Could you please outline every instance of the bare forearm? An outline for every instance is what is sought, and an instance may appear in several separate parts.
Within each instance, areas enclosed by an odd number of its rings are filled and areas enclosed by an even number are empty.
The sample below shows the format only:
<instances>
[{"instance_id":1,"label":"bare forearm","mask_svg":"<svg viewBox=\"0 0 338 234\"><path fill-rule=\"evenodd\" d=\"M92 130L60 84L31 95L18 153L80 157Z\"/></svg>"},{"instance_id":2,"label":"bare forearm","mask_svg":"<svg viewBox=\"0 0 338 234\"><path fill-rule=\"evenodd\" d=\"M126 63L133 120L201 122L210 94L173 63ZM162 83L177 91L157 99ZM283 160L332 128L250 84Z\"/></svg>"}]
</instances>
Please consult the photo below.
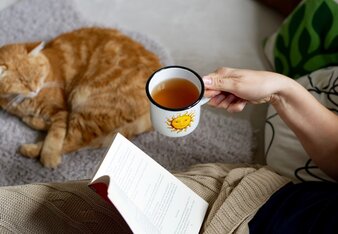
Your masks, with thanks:
<instances>
[{"instance_id":1,"label":"bare forearm","mask_svg":"<svg viewBox=\"0 0 338 234\"><path fill-rule=\"evenodd\" d=\"M211 98L209 104L215 106L224 108L230 111L241 111L247 102L255 104L269 102L273 105L283 120L296 135L311 158L323 171L338 181L338 117L319 103L307 90L295 81L283 75L272 72L227 68L224 67L219 69L215 72L203 77L204 82L206 89L205 96Z\"/></svg>"},{"instance_id":2,"label":"bare forearm","mask_svg":"<svg viewBox=\"0 0 338 234\"><path fill-rule=\"evenodd\" d=\"M317 101L309 92L296 82L287 78L285 88L282 88L272 103L278 113L283 120L297 136L305 150L313 161L325 172L334 179L338 180L338 116L331 112Z\"/></svg>"}]
</instances>

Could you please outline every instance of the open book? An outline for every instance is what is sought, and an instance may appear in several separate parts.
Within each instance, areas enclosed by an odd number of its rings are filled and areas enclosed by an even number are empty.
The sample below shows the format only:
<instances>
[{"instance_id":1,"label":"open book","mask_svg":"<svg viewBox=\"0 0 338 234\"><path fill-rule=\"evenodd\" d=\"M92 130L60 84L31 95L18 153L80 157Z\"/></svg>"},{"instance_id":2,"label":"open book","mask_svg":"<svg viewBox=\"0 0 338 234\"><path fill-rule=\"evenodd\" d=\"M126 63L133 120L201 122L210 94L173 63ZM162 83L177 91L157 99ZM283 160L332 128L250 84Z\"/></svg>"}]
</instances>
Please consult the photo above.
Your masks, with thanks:
<instances>
[{"instance_id":1,"label":"open book","mask_svg":"<svg viewBox=\"0 0 338 234\"><path fill-rule=\"evenodd\" d=\"M198 233L201 227L208 205L209 204L188 187L126 138L120 134L117 134L98 170L89 185L92 188L106 200L113 204L130 228L135 233Z\"/></svg>"}]
</instances>

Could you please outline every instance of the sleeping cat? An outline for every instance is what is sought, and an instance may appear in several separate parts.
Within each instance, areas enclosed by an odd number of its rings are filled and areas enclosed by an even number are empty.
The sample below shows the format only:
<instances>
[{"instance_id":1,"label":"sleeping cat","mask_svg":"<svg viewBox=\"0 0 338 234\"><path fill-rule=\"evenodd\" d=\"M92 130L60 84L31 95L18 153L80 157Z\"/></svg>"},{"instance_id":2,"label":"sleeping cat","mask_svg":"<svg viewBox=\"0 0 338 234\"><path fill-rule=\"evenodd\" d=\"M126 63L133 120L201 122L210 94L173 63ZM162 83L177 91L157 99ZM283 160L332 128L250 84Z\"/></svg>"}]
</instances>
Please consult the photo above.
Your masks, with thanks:
<instances>
[{"instance_id":1,"label":"sleeping cat","mask_svg":"<svg viewBox=\"0 0 338 234\"><path fill-rule=\"evenodd\" d=\"M55 168L61 163L62 154L71 152L84 148L92 148L106 146L110 143L113 135L118 132L129 138L151 129L149 114L149 105L144 91L147 78L156 70L161 67L159 59L152 53L136 42L114 29L102 28L84 28L63 34L48 42L45 46L41 43L11 44L0 47L0 106L8 112L19 117L29 126L38 130L46 130L47 134L44 140L33 144L23 144L20 148L20 153L25 156L33 158L40 156L41 163L46 167Z\"/></svg>"}]
</instances>

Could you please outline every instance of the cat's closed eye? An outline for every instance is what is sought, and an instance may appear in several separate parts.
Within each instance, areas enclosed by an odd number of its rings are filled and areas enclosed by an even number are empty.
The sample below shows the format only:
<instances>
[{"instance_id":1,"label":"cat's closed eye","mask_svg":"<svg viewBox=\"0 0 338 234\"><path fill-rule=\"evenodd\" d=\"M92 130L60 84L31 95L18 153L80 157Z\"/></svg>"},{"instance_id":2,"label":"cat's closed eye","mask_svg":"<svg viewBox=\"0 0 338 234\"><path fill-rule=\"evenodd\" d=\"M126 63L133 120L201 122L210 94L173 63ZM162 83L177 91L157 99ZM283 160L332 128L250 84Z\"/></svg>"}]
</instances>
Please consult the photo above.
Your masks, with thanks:
<instances>
[{"instance_id":1,"label":"cat's closed eye","mask_svg":"<svg viewBox=\"0 0 338 234\"><path fill-rule=\"evenodd\" d=\"M7 69L7 66L5 65L0 65L0 77L4 74Z\"/></svg>"}]
</instances>

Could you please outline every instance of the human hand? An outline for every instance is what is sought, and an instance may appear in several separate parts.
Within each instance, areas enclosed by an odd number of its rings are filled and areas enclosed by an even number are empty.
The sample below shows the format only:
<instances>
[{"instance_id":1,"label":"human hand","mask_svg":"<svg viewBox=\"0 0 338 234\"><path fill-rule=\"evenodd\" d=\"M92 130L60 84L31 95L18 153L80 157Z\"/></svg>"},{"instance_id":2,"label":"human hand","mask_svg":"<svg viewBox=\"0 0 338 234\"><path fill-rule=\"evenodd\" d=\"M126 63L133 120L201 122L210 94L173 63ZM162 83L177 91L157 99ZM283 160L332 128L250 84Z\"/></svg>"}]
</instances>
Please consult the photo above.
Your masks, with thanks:
<instances>
[{"instance_id":1,"label":"human hand","mask_svg":"<svg viewBox=\"0 0 338 234\"><path fill-rule=\"evenodd\" d=\"M261 103L272 102L278 98L278 93L285 85L286 77L276 73L264 71L259 71L239 69L227 68L224 67L219 69L215 72L203 77L203 80L206 88L204 96L211 98L209 102L210 105L223 108L230 112L237 112L242 111L246 104L247 103L259 104Z\"/></svg>"}]
</instances>

